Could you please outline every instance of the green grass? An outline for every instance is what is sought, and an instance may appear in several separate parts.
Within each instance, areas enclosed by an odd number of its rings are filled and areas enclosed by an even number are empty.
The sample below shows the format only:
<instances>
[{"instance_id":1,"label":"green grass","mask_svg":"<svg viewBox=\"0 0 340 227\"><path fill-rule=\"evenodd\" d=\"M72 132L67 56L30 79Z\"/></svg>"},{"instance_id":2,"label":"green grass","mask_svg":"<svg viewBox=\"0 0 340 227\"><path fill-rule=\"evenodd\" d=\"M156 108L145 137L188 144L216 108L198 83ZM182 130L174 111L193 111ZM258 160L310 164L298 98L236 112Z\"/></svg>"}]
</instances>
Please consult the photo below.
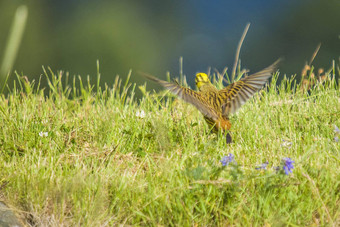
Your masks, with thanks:
<instances>
[{"instance_id":1,"label":"green grass","mask_svg":"<svg viewBox=\"0 0 340 227\"><path fill-rule=\"evenodd\" d=\"M227 145L224 137L209 134L203 118L195 108L179 100L170 98L166 92L152 93L149 86L138 88L145 94L138 102L134 97L135 86L122 83L118 77L113 86L102 88L77 79L67 82L62 82L60 75L47 70L45 79L49 78L49 94L36 83L31 83L20 77L9 94L0 96L0 198L17 211L22 219L30 225L47 226L108 226L121 224L130 225L224 226L228 225L243 226L302 226L307 225L336 226L340 221L340 142L335 141L334 125L340 126L340 102L339 81L334 81L334 68L325 83L316 85L309 92L302 92L292 80L284 79L279 86L275 86L276 76L267 90L257 95L231 117L233 125L231 132L234 143ZM293 173L287 176L281 171L274 170L286 156L296 161ZM235 156L235 162L226 167L221 166L220 159L230 153ZM267 161L267 170L255 170L257 166ZM143 109L145 116L137 116Z\"/></svg>"}]
</instances>

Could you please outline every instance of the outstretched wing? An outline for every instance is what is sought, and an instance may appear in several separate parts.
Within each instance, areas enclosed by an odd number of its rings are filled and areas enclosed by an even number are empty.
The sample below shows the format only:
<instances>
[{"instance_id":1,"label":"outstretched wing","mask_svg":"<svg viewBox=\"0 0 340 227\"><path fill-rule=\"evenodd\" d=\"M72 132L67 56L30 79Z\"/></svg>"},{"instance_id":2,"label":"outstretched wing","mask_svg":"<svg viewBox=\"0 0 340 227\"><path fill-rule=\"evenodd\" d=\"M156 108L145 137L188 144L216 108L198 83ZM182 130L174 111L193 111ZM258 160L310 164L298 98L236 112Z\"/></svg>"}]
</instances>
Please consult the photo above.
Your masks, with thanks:
<instances>
[{"instance_id":1,"label":"outstretched wing","mask_svg":"<svg viewBox=\"0 0 340 227\"><path fill-rule=\"evenodd\" d=\"M222 105L222 115L227 116L232 113L234 113L250 98L258 91L259 91L271 76L281 59L279 59L271 65L261 71L246 77L238 81L231 84L225 88L220 90L219 93L220 96L224 102Z\"/></svg>"},{"instance_id":2,"label":"outstretched wing","mask_svg":"<svg viewBox=\"0 0 340 227\"><path fill-rule=\"evenodd\" d=\"M144 77L161 85L172 93L178 96L184 100L185 101L193 105L205 116L214 120L218 120L218 115L216 111L208 104L205 97L204 97L199 93L193 90L179 85L179 84L167 82L154 77L150 75L149 74L141 73Z\"/></svg>"}]
</instances>

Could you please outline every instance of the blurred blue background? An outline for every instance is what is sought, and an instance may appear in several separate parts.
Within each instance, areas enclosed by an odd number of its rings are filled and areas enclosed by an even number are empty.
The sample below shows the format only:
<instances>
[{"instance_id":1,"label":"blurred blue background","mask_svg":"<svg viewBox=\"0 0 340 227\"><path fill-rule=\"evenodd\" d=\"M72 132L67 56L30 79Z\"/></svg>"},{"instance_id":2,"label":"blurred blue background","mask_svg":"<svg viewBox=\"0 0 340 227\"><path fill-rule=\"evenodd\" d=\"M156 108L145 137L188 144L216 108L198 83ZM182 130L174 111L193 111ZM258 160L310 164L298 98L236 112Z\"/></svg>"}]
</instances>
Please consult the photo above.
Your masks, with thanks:
<instances>
[{"instance_id":1,"label":"blurred blue background","mask_svg":"<svg viewBox=\"0 0 340 227\"><path fill-rule=\"evenodd\" d=\"M185 1L173 0L154 1L150 0L137 0L113 1L99 0L95 1L85 0L36 0L32 1L22 0L0 0L0 54L2 55L16 8L22 4L26 4L29 10L27 25L13 70L26 75L30 80L39 78L42 73L42 65L49 66L55 71L59 70L68 71L71 75L92 76L95 81L96 73L96 60L99 59L102 81L110 85L117 74L125 78L129 70L133 70L132 81L140 84L145 81L136 72L141 71L150 73L164 79L168 70L174 77L179 75L179 56L184 58L183 71L192 86L194 74L199 71L207 71L210 66L220 71L227 66L230 75L235 56L236 46L248 21L251 25L242 47L240 57L243 67L250 69L250 73L264 68L282 56L285 60L280 67L280 71L286 75L300 74L305 62L309 60L318 44L322 43L321 48L314 62L315 67L331 68L332 60L339 62L340 44L340 0L283 0L271 1L263 0L223 1L189 0Z\"/></svg>"}]
</instances>

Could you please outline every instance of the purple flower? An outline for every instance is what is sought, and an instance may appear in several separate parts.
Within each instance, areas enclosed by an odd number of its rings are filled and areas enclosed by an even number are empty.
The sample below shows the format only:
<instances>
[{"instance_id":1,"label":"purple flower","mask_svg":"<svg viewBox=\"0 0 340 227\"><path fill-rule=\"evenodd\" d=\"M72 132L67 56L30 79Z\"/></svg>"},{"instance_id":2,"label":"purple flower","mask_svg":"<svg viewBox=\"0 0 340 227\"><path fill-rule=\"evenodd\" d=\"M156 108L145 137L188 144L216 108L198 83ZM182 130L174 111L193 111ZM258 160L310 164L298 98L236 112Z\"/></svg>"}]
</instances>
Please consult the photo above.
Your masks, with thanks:
<instances>
[{"instance_id":1,"label":"purple flower","mask_svg":"<svg viewBox=\"0 0 340 227\"><path fill-rule=\"evenodd\" d=\"M339 139L338 134L340 134L340 130L335 124L334 126L334 133L337 135L334 136L334 140L335 142L339 142Z\"/></svg>"},{"instance_id":2,"label":"purple flower","mask_svg":"<svg viewBox=\"0 0 340 227\"><path fill-rule=\"evenodd\" d=\"M288 174L293 172L292 171L294 168L293 163L295 163L292 159L288 158L285 158L281 161L283 161L283 169L286 175L290 175Z\"/></svg>"},{"instance_id":3,"label":"purple flower","mask_svg":"<svg viewBox=\"0 0 340 227\"><path fill-rule=\"evenodd\" d=\"M223 157L222 160L219 161L222 163L222 166L227 166L232 162L234 161L234 155L230 153L228 155Z\"/></svg>"},{"instance_id":4,"label":"purple flower","mask_svg":"<svg viewBox=\"0 0 340 227\"><path fill-rule=\"evenodd\" d=\"M263 163L254 169L259 170L263 169L266 170L266 168L269 162L267 161L264 163Z\"/></svg>"}]
</instances>

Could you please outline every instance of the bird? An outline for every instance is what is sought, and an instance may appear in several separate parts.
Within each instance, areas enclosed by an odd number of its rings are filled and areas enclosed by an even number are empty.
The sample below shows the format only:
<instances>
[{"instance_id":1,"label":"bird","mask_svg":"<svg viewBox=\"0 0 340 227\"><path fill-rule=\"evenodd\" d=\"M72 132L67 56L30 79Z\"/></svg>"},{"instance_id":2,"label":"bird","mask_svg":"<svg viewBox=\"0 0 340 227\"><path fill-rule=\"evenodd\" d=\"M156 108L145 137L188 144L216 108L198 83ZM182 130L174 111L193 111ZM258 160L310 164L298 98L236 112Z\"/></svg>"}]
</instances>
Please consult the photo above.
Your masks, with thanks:
<instances>
[{"instance_id":1,"label":"bird","mask_svg":"<svg viewBox=\"0 0 340 227\"><path fill-rule=\"evenodd\" d=\"M248 100L257 92L262 89L262 88L277 68L280 59L274 62L274 63L260 71L251 75L245 77L237 81L230 84L224 88L218 89L212 84L207 74L202 72L196 73L195 81L198 91L182 86L176 81L172 82L168 82L157 78L147 73L140 73L146 78L159 84L172 93L180 98L196 107L202 114L212 132L217 133L220 131L225 135L227 144L232 143L232 138L229 132L231 128L231 124L229 116L234 113Z\"/></svg>"}]
</instances>

